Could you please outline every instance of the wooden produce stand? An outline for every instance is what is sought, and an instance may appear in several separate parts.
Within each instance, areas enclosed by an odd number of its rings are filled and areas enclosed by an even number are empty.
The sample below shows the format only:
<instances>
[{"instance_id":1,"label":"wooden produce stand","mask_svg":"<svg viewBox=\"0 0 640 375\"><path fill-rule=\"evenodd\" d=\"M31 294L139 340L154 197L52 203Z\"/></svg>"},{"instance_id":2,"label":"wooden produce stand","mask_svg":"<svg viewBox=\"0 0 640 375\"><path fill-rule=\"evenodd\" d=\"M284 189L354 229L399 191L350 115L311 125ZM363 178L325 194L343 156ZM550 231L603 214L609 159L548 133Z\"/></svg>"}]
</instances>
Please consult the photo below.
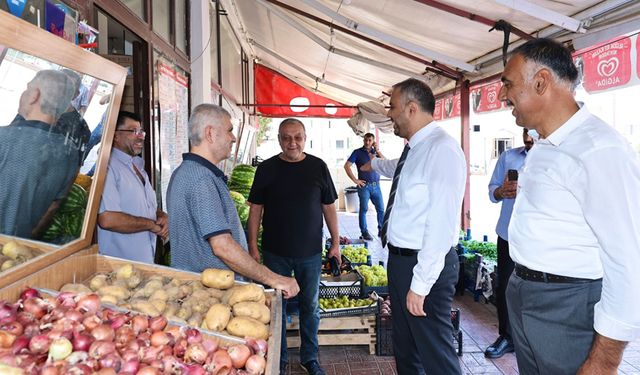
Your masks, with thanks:
<instances>
[{"instance_id":1,"label":"wooden produce stand","mask_svg":"<svg viewBox=\"0 0 640 375\"><path fill-rule=\"evenodd\" d=\"M318 336L318 346L365 345L369 347L369 354L375 354L376 340L376 319L375 315L363 315L357 316L322 318L320 320ZM291 316L291 322L287 322L287 344L288 348L295 348L300 347L299 324L299 320L298 316Z\"/></svg>"}]
</instances>

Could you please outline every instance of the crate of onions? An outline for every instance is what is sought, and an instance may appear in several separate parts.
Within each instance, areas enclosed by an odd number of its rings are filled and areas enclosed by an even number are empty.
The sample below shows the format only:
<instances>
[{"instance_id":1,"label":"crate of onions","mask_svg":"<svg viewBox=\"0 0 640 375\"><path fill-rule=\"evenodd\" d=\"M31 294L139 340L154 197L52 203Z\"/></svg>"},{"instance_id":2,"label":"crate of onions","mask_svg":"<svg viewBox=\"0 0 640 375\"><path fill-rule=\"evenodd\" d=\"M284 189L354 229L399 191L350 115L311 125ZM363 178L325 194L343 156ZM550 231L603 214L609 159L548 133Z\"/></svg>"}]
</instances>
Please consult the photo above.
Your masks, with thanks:
<instances>
[{"instance_id":1,"label":"crate of onions","mask_svg":"<svg viewBox=\"0 0 640 375\"><path fill-rule=\"evenodd\" d=\"M18 301L14 303L0 301L0 374L7 374L158 374L261 374L265 372L267 341L251 339L238 340L210 335L186 326L170 324L164 316L151 317L101 306L99 297L95 294L78 294L66 291L52 296L35 289L29 288L22 292Z\"/></svg>"}]
</instances>

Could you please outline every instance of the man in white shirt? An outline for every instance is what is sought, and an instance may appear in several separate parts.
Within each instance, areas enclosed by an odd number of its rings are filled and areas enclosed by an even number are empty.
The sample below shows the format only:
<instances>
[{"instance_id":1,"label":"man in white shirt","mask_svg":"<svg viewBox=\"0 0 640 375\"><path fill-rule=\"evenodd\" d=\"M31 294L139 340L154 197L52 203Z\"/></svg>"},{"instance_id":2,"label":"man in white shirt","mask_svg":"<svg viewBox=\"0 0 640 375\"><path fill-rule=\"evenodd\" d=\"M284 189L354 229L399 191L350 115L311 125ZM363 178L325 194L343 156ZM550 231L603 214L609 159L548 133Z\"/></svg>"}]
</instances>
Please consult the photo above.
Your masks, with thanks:
<instances>
[{"instance_id":1,"label":"man in white shirt","mask_svg":"<svg viewBox=\"0 0 640 375\"><path fill-rule=\"evenodd\" d=\"M423 373L453 375L461 372L452 341L450 311L458 275L458 255L452 247L456 243L459 231L459 221L466 180L466 162L459 144L442 129L433 119L435 101L432 91L426 83L415 79L409 79L393 86L388 115L394 122L394 133L408 141L401 158L394 160L373 159L370 166L381 174L394 179L381 233L382 243L388 245L389 254L388 265L389 283L393 320L393 348L399 375Z\"/></svg>"},{"instance_id":2,"label":"man in white shirt","mask_svg":"<svg viewBox=\"0 0 640 375\"><path fill-rule=\"evenodd\" d=\"M573 91L578 74L569 51L558 43L545 39L534 39L515 49L502 75L503 86L499 97L512 107L517 124L537 132L540 138L528 155L518 180L518 193L509 228L510 254L516 264L506 293L519 370L521 374L616 374L627 342L640 338L640 301L637 290L640 280L640 222L637 217L640 210L640 162L625 138L574 100Z\"/></svg>"}]
</instances>

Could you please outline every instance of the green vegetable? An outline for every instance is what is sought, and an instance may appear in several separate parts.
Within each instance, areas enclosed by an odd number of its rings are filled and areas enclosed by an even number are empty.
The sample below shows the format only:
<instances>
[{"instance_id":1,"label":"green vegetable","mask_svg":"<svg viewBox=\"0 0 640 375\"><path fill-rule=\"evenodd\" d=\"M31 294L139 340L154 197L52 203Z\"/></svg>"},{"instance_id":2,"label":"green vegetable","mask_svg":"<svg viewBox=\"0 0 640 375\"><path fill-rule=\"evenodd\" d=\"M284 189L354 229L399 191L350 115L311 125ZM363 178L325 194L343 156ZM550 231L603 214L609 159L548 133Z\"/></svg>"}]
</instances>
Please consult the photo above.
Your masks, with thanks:
<instances>
[{"instance_id":1,"label":"green vegetable","mask_svg":"<svg viewBox=\"0 0 640 375\"><path fill-rule=\"evenodd\" d=\"M462 241L460 242L466 249L469 252L481 254L485 259L492 260L497 260L497 247L495 243L489 242L481 242L473 240L466 241Z\"/></svg>"}]
</instances>

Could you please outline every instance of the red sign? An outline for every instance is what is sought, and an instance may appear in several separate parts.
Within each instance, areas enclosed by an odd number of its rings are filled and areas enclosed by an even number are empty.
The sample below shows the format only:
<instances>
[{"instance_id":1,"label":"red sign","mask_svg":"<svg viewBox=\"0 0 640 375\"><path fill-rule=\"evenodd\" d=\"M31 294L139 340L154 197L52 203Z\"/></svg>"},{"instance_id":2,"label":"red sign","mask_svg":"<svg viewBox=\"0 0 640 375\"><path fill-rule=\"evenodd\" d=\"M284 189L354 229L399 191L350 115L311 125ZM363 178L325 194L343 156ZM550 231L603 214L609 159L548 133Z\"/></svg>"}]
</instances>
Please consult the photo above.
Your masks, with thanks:
<instances>
[{"instance_id":1,"label":"red sign","mask_svg":"<svg viewBox=\"0 0 640 375\"><path fill-rule=\"evenodd\" d=\"M351 108L339 108L342 104L314 93L302 87L269 68L256 64L255 67L255 96L258 112L267 117L310 117L333 118L349 118L356 112Z\"/></svg>"},{"instance_id":2,"label":"red sign","mask_svg":"<svg viewBox=\"0 0 640 375\"><path fill-rule=\"evenodd\" d=\"M575 57L578 68L582 63L583 75L583 87L589 92L599 91L621 86L626 85L631 80L631 41L629 36L612 42L607 42L591 48L585 52Z\"/></svg>"},{"instance_id":3,"label":"red sign","mask_svg":"<svg viewBox=\"0 0 640 375\"><path fill-rule=\"evenodd\" d=\"M438 121L443 119L443 99L437 99L435 103L435 107L433 116L434 120Z\"/></svg>"},{"instance_id":4,"label":"red sign","mask_svg":"<svg viewBox=\"0 0 640 375\"><path fill-rule=\"evenodd\" d=\"M504 108L504 103L499 98L499 93L502 85L500 81L496 81L485 85L477 87L472 87L470 91L473 111L477 113L487 112L497 110Z\"/></svg>"},{"instance_id":5,"label":"red sign","mask_svg":"<svg viewBox=\"0 0 640 375\"><path fill-rule=\"evenodd\" d=\"M460 92L456 93L457 94L446 96L448 97L443 98L443 114L445 119L453 118L455 117L459 117L461 113L461 97Z\"/></svg>"},{"instance_id":6,"label":"red sign","mask_svg":"<svg viewBox=\"0 0 640 375\"><path fill-rule=\"evenodd\" d=\"M640 39L636 34L636 51L637 55L636 58L636 62L637 78L640 79Z\"/></svg>"}]
</instances>

